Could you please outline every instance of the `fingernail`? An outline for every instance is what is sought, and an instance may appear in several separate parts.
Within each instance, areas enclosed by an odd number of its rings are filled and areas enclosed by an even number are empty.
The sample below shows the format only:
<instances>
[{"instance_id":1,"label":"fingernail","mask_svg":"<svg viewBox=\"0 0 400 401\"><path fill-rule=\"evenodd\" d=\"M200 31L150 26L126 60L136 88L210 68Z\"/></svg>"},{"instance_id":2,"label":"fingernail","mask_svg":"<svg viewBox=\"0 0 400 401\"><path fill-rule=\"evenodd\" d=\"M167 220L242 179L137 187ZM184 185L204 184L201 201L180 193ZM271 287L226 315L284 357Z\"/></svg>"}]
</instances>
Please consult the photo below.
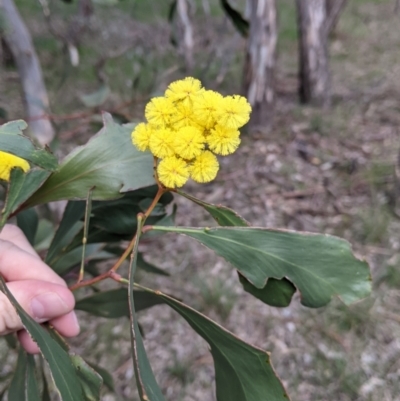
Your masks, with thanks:
<instances>
[{"instance_id":1,"label":"fingernail","mask_svg":"<svg viewBox=\"0 0 400 401\"><path fill-rule=\"evenodd\" d=\"M80 331L80 327L79 322L75 313L76 312L73 312L71 313L72 317L72 322L75 326L74 328L77 333L81 332Z\"/></svg>"},{"instance_id":2,"label":"fingernail","mask_svg":"<svg viewBox=\"0 0 400 401\"><path fill-rule=\"evenodd\" d=\"M33 317L38 319L45 318L51 318L55 316L62 315L68 311L68 307L58 294L53 292L39 294L32 299L30 304L31 310Z\"/></svg>"}]
</instances>

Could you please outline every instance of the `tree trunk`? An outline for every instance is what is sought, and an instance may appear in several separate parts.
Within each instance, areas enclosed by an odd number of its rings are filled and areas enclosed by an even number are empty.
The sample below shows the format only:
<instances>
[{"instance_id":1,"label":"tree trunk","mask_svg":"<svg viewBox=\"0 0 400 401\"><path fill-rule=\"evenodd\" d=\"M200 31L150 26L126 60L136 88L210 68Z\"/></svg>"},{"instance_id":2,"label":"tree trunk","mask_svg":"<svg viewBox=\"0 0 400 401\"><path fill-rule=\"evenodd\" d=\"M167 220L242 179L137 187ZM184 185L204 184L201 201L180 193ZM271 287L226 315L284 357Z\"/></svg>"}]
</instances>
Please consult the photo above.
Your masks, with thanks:
<instances>
[{"instance_id":1,"label":"tree trunk","mask_svg":"<svg viewBox=\"0 0 400 401\"><path fill-rule=\"evenodd\" d=\"M327 38L326 25L326 7L325 0L296 0L298 15L299 47L299 95L302 103L311 103L325 107L330 105L331 97L329 62Z\"/></svg>"},{"instance_id":2,"label":"tree trunk","mask_svg":"<svg viewBox=\"0 0 400 401\"><path fill-rule=\"evenodd\" d=\"M32 41L30 34L12 0L0 0L0 6L6 25L4 38L12 53L16 64L20 79L25 103L27 120L29 124L29 128L35 138L42 144L49 144L54 137L54 133L53 128L49 120L43 115L48 113L49 103L47 94L43 79L39 62Z\"/></svg>"},{"instance_id":3,"label":"tree trunk","mask_svg":"<svg viewBox=\"0 0 400 401\"><path fill-rule=\"evenodd\" d=\"M244 87L248 100L253 108L251 120L251 124L259 126L264 125L268 123L272 114L275 97L274 78L276 59L277 33L277 23L276 0L248 0L250 16L250 26L244 70Z\"/></svg>"},{"instance_id":4,"label":"tree trunk","mask_svg":"<svg viewBox=\"0 0 400 401\"><path fill-rule=\"evenodd\" d=\"M188 6L187 0L177 0L177 11L182 27L183 31L183 35L181 43L182 48L181 48L184 58L187 72L191 72L194 66L193 51L194 46L193 29L190 19L188 10L189 4Z\"/></svg>"},{"instance_id":5,"label":"tree trunk","mask_svg":"<svg viewBox=\"0 0 400 401\"><path fill-rule=\"evenodd\" d=\"M339 18L343 11L348 1L349 0L326 0L327 19L326 24L326 33L327 37L328 37L333 34L334 34Z\"/></svg>"}]
</instances>

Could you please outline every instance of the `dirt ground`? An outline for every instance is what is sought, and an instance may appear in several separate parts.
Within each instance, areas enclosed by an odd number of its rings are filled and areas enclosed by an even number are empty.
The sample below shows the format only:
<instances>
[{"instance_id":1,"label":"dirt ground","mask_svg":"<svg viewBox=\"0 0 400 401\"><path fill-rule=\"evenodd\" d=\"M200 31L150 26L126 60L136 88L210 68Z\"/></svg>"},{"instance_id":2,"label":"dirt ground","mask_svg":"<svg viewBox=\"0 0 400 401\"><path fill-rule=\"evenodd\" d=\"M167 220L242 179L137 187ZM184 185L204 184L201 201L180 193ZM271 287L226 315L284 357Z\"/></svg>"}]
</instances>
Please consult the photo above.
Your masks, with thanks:
<instances>
[{"instance_id":1,"label":"dirt ground","mask_svg":"<svg viewBox=\"0 0 400 401\"><path fill-rule=\"evenodd\" d=\"M235 155L223 159L217 180L207 185L187 184L185 191L206 201L230 206L254 226L286 228L339 235L350 241L357 255L370 263L374 288L371 297L347 308L337 299L325 308L313 310L302 307L296 295L289 308L278 309L266 306L243 291L233 268L210 251L190 239L169 234L144 243L141 247L148 260L168 271L172 277L140 275L138 282L174 295L206 314L245 340L271 352L273 364L294 401L326 400L345 401L400 401L400 395L400 167L399 163L400 83L400 15L394 15L394 1L352 0L345 12L330 45L333 94L333 104L330 110L301 106L297 103L297 67L293 4L289 1L282 1L276 112L270 126L264 130L243 133L241 146ZM205 342L177 315L166 306L157 306L139 315L145 335L145 345L159 383L168 400L215 401L213 362ZM109 12L126 24L122 41L135 41L135 51L128 61L110 60L103 70L110 78L111 93L103 107L129 120L139 119L143 109L142 97L162 91L170 80L182 75L182 59L169 42L170 26L163 20L135 22L116 8ZM137 400L130 354L129 326L126 320L87 319L87 315L80 313L83 332L73 343L76 349L113 372L118 396L105 392L102 400ZM197 73L207 86L229 93L239 92L243 42L226 20L217 14L208 18L208 26L200 21L195 24ZM49 67L47 77L53 102L62 99L63 104L55 107L54 114L77 113L77 95L96 89L96 79L82 68L66 77L66 82L78 82L74 88L53 80L55 72ZM57 120L61 153L83 140L98 121L92 112L79 120ZM207 226L215 224L201 209L183 198L175 197L178 208L176 225ZM95 48L102 43L92 37L122 35L100 11L92 22L91 31L86 40ZM136 87L113 74L117 65L132 69L132 56L138 67L132 74L143 75ZM42 46L41 59L46 67L60 48ZM43 26L33 19L29 23L32 31L43 43L45 35ZM3 73L1 100L16 93L16 83L5 86ZM21 114L20 104L16 96L8 112L13 119ZM159 63L159 71L150 73L148 69L153 62ZM96 53L89 53L83 62L96 60ZM136 94L128 108L123 105L132 99L132 92ZM143 57L149 49L157 55ZM8 364L14 357L10 353Z\"/></svg>"}]
</instances>

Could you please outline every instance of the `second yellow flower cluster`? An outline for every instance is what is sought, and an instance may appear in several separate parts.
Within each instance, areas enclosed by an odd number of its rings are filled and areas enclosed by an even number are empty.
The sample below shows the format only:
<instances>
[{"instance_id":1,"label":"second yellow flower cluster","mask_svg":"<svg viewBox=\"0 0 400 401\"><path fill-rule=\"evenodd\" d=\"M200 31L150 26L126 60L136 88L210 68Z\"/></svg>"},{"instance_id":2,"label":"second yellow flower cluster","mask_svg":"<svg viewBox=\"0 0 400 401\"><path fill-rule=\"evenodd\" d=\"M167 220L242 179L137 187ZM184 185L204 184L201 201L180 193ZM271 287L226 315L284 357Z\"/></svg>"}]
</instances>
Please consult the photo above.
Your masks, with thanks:
<instances>
[{"instance_id":1,"label":"second yellow flower cluster","mask_svg":"<svg viewBox=\"0 0 400 401\"><path fill-rule=\"evenodd\" d=\"M160 160L157 167L158 178L162 184L169 188L182 187L190 177L197 182L204 183L212 181L217 175L219 165L216 154L225 156L234 152L240 144L240 133L238 129L248 122L251 110L251 106L244 97L236 95L224 97L215 91L202 89L200 80L188 77L170 84L163 97L156 97L150 100L145 109L145 116L148 122L138 124L132 133L133 144L141 151L149 151Z\"/></svg>"}]
</instances>

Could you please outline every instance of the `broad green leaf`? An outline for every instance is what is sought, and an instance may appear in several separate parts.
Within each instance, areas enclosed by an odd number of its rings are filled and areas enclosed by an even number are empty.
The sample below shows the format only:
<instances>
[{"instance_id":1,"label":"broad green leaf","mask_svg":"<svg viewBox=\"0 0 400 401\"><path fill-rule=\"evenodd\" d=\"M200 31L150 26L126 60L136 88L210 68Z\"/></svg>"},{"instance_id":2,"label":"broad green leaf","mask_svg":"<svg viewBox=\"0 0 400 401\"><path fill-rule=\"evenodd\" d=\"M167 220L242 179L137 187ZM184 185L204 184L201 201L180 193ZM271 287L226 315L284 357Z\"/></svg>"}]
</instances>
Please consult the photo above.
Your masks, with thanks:
<instances>
[{"instance_id":1,"label":"broad green leaf","mask_svg":"<svg viewBox=\"0 0 400 401\"><path fill-rule=\"evenodd\" d=\"M0 290L5 294L16 310L25 328L37 343L42 354L48 363L54 381L63 401L86 401L83 397L81 387L77 385L78 379L73 365L68 355L41 325L37 323L27 314L17 302L7 287L2 277L0 275ZM13 401L19 399L14 397Z\"/></svg>"},{"instance_id":2,"label":"broad green leaf","mask_svg":"<svg viewBox=\"0 0 400 401\"><path fill-rule=\"evenodd\" d=\"M28 355L27 357L27 361L26 384L26 400L29 401L41 401L41 399L38 387L37 379L35 373L35 361L33 355Z\"/></svg>"},{"instance_id":3,"label":"broad green leaf","mask_svg":"<svg viewBox=\"0 0 400 401\"><path fill-rule=\"evenodd\" d=\"M112 375L105 369L95 364L88 362L86 362L89 366L97 372L102 378L104 384L110 391L115 392L114 381Z\"/></svg>"},{"instance_id":4,"label":"broad green leaf","mask_svg":"<svg viewBox=\"0 0 400 401\"><path fill-rule=\"evenodd\" d=\"M249 223L234 211L231 209L222 205L216 205L205 202L179 190L176 192L181 195L195 203L203 207L215 220L220 226L249 226Z\"/></svg>"},{"instance_id":5,"label":"broad green leaf","mask_svg":"<svg viewBox=\"0 0 400 401\"><path fill-rule=\"evenodd\" d=\"M62 336L53 328L49 326L49 333L51 337L69 356L70 360L74 367L81 387L83 392L83 399L86 401L96 401L100 400L100 394L101 388L103 381L101 375L94 371L86 361L80 356L74 353L70 353L70 348L68 344Z\"/></svg>"},{"instance_id":6,"label":"broad green leaf","mask_svg":"<svg viewBox=\"0 0 400 401\"><path fill-rule=\"evenodd\" d=\"M8 401L14 401L18 400L25 401L25 384L27 368L27 354L24 349L20 347L18 352L18 356L17 363L14 374L8 392Z\"/></svg>"},{"instance_id":7,"label":"broad green leaf","mask_svg":"<svg viewBox=\"0 0 400 401\"><path fill-rule=\"evenodd\" d=\"M244 290L269 305L279 307L284 307L289 305L292 297L296 290L292 283L286 279L278 280L271 278L263 289L259 289L249 282L246 278L239 273L240 282L243 286ZM250 226L250 224L246 221L233 210L223 206L210 204L178 190L177 193L192 201L207 210L220 226Z\"/></svg>"},{"instance_id":8,"label":"broad green leaf","mask_svg":"<svg viewBox=\"0 0 400 401\"><path fill-rule=\"evenodd\" d=\"M4 336L2 337L6 340L8 347L13 348L11 349L16 349L18 345L17 336L16 338L16 333L11 333Z\"/></svg>"},{"instance_id":9,"label":"broad green leaf","mask_svg":"<svg viewBox=\"0 0 400 401\"><path fill-rule=\"evenodd\" d=\"M217 253L235 266L243 276L257 288L263 289L269 277L277 279L288 278L297 288L301 292L302 304L309 307L320 307L326 305L333 296L338 296L346 305L369 295L371 288L371 279L368 264L356 258L353 254L349 243L342 239L327 235L248 227L202 228L176 227L166 227L154 226L154 230L166 232L176 232L194 238Z\"/></svg>"},{"instance_id":10,"label":"broad green leaf","mask_svg":"<svg viewBox=\"0 0 400 401\"><path fill-rule=\"evenodd\" d=\"M1 220L0 227L3 227L11 213L15 212L43 183L50 174L48 171L44 170L32 169L25 174L22 169L13 169L11 172L10 181L8 187L7 196L5 206L1 212Z\"/></svg>"},{"instance_id":11,"label":"broad green leaf","mask_svg":"<svg viewBox=\"0 0 400 401\"><path fill-rule=\"evenodd\" d=\"M53 171L57 168L58 163L57 158L46 149L39 149L34 146L30 139L22 134L22 131L27 128L26 122L22 120L16 120L18 121L13 121L0 126L0 150L6 152L16 155L46 170Z\"/></svg>"},{"instance_id":12,"label":"broad green leaf","mask_svg":"<svg viewBox=\"0 0 400 401\"><path fill-rule=\"evenodd\" d=\"M125 316L129 317L128 292L127 288L120 288L108 291L100 292L82 299L76 302L76 309L85 311L97 316L109 318L116 318ZM158 304L162 303L162 300L158 300L146 291L134 290L134 299L136 312L146 309Z\"/></svg>"},{"instance_id":13,"label":"broad green leaf","mask_svg":"<svg viewBox=\"0 0 400 401\"><path fill-rule=\"evenodd\" d=\"M110 115L104 112L104 128L85 145L77 148L65 158L58 168L49 178L46 182L27 202L28 206L59 200L86 199L89 190L94 187L93 194L93 200L106 200L120 197L123 193L154 184L153 171L153 158L149 152L139 152L133 145L131 139L131 129L114 123Z\"/></svg>"},{"instance_id":14,"label":"broad green leaf","mask_svg":"<svg viewBox=\"0 0 400 401\"><path fill-rule=\"evenodd\" d=\"M196 332L208 342L214 360L217 401L289 401L289 398L282 384L276 375L272 367L269 353L243 341L207 317L188 306L158 291L154 291L137 286L161 299L183 317Z\"/></svg>"},{"instance_id":15,"label":"broad green leaf","mask_svg":"<svg viewBox=\"0 0 400 401\"><path fill-rule=\"evenodd\" d=\"M290 281L285 278L278 280L273 278L269 278L265 287L261 289L257 288L253 285L242 275L238 273L240 281L245 291L249 293L263 302L269 305L277 307L285 307L289 305L291 301L292 297L296 291L295 287Z\"/></svg>"},{"instance_id":16,"label":"broad green leaf","mask_svg":"<svg viewBox=\"0 0 400 401\"><path fill-rule=\"evenodd\" d=\"M17 365L8 392L8 401L40 401L40 398L37 381L35 374L35 363L33 355L28 355L21 346L18 353Z\"/></svg>"},{"instance_id":17,"label":"broad green leaf","mask_svg":"<svg viewBox=\"0 0 400 401\"><path fill-rule=\"evenodd\" d=\"M47 219L41 218L39 221L37 230L34 243L34 247L37 252L42 252L40 251L48 250L52 240L54 236L55 229L53 223Z\"/></svg>"},{"instance_id":18,"label":"broad green leaf","mask_svg":"<svg viewBox=\"0 0 400 401\"><path fill-rule=\"evenodd\" d=\"M83 104L87 107L95 107L99 106L105 102L110 93L110 89L107 85L103 85L97 90L89 94L83 94L79 96Z\"/></svg>"},{"instance_id":19,"label":"broad green leaf","mask_svg":"<svg viewBox=\"0 0 400 401\"><path fill-rule=\"evenodd\" d=\"M34 245L36 233L38 228L39 219L36 211L32 208L18 213L17 218L17 226L21 229L31 245Z\"/></svg>"},{"instance_id":20,"label":"broad green leaf","mask_svg":"<svg viewBox=\"0 0 400 401\"><path fill-rule=\"evenodd\" d=\"M62 219L54 237L49 248L45 261L51 265L57 258L58 253L69 244L81 229L83 226L83 222L79 221L83 218L85 209L85 202L77 202L69 201L64 211Z\"/></svg>"},{"instance_id":21,"label":"broad green leaf","mask_svg":"<svg viewBox=\"0 0 400 401\"><path fill-rule=\"evenodd\" d=\"M82 254L82 246L80 246L67 253L61 255L61 257L54 262L51 267L57 274L62 275L66 274L70 270L81 262ZM85 261L94 260L98 260L109 259L115 256L106 252L101 251L105 244L96 244L86 244Z\"/></svg>"},{"instance_id":22,"label":"broad green leaf","mask_svg":"<svg viewBox=\"0 0 400 401\"><path fill-rule=\"evenodd\" d=\"M42 391L42 396L41 401L51 401L51 398L48 384L47 379L45 375L44 369L42 364L42 370L41 368L42 375L41 373L43 386Z\"/></svg>"},{"instance_id":23,"label":"broad green leaf","mask_svg":"<svg viewBox=\"0 0 400 401\"><path fill-rule=\"evenodd\" d=\"M131 351L137 387L141 401L166 401L158 385L147 356L137 319L133 286L134 288L134 277L136 268L138 249L143 222L139 220L136 235L136 239L132 253L131 261L129 269L129 284L128 291L129 309L131 328L130 332L131 336Z\"/></svg>"},{"instance_id":24,"label":"broad green leaf","mask_svg":"<svg viewBox=\"0 0 400 401\"><path fill-rule=\"evenodd\" d=\"M78 355L73 355L73 353L70 357L73 364L75 368L82 387L85 398L85 400L90 401L96 401L100 400L100 391L102 386L103 380L101 376L88 364L87 364L83 358Z\"/></svg>"},{"instance_id":25,"label":"broad green leaf","mask_svg":"<svg viewBox=\"0 0 400 401\"><path fill-rule=\"evenodd\" d=\"M228 0L220 0L222 8L223 8L226 14L236 28L243 37L248 37L249 29L249 22L245 19L243 17L240 13L229 4Z\"/></svg>"},{"instance_id":26,"label":"broad green leaf","mask_svg":"<svg viewBox=\"0 0 400 401\"><path fill-rule=\"evenodd\" d=\"M137 267L142 270L147 271L145 272L155 274L167 276L171 275L167 272L149 263L143 258L143 254L139 252L137 256Z\"/></svg>"}]
</instances>

